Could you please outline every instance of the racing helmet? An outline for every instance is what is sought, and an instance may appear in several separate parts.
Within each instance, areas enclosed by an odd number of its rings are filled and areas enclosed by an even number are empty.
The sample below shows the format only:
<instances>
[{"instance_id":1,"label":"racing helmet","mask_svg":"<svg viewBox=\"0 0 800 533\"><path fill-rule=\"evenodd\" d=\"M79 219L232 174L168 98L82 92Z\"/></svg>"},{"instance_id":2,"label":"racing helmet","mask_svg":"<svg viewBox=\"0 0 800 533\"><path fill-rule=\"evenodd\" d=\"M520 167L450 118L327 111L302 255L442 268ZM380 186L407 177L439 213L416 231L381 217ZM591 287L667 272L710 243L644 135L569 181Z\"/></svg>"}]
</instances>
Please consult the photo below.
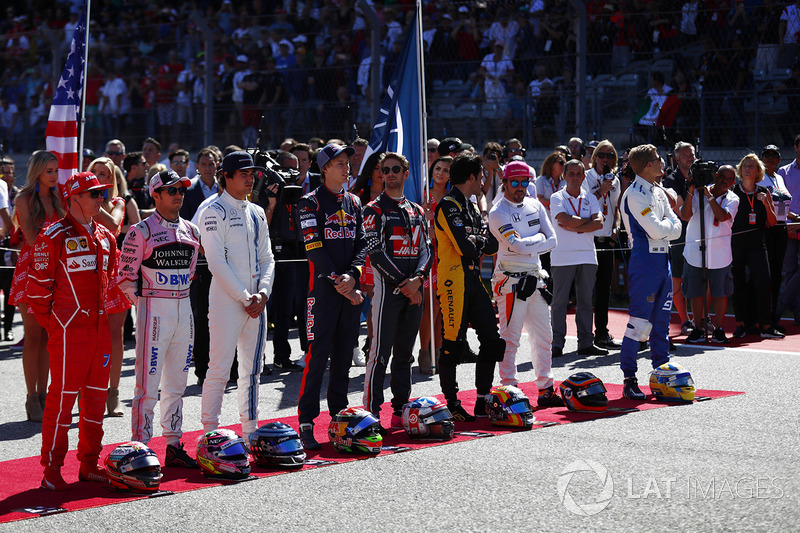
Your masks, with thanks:
<instances>
[{"instance_id":1,"label":"racing helmet","mask_svg":"<svg viewBox=\"0 0 800 533\"><path fill-rule=\"evenodd\" d=\"M691 402L694 400L696 391L694 383L690 373L679 364L673 363L666 363L651 371L649 386L652 394L654 394L657 400L671 402Z\"/></svg>"},{"instance_id":2,"label":"racing helmet","mask_svg":"<svg viewBox=\"0 0 800 533\"><path fill-rule=\"evenodd\" d=\"M561 383L559 389L566 406L570 411L581 412L603 412L607 410L608 399L606 395L606 389L602 381L593 374L589 372L579 372L572 375Z\"/></svg>"},{"instance_id":3,"label":"racing helmet","mask_svg":"<svg viewBox=\"0 0 800 533\"><path fill-rule=\"evenodd\" d=\"M500 426L505 426L529 429L533 426L535 419L528 397L518 388L514 386L496 386L491 389L487 403L487 413L492 424Z\"/></svg>"},{"instance_id":4,"label":"racing helmet","mask_svg":"<svg viewBox=\"0 0 800 533\"><path fill-rule=\"evenodd\" d=\"M304 465L306 454L297 432L288 425L281 422L271 422L260 427L249 437L251 453L256 464L260 466L294 468L300 468Z\"/></svg>"},{"instance_id":5,"label":"racing helmet","mask_svg":"<svg viewBox=\"0 0 800 533\"><path fill-rule=\"evenodd\" d=\"M404 404L402 412L402 424L406 433L411 436L428 437L446 440L452 439L454 434L454 424L452 415L444 403L433 397L421 397Z\"/></svg>"},{"instance_id":6,"label":"racing helmet","mask_svg":"<svg viewBox=\"0 0 800 533\"><path fill-rule=\"evenodd\" d=\"M230 429L217 429L208 432L201 436L198 441L196 458L201 470L206 477L236 480L244 479L249 477L250 471L249 459L245 448L243 439Z\"/></svg>"},{"instance_id":7,"label":"racing helmet","mask_svg":"<svg viewBox=\"0 0 800 533\"><path fill-rule=\"evenodd\" d=\"M335 449L341 453L348 453L376 455L381 452L382 437L379 431L380 427L380 422L372 413L362 408L346 408L333 416L328 432L330 441Z\"/></svg>"},{"instance_id":8,"label":"racing helmet","mask_svg":"<svg viewBox=\"0 0 800 533\"><path fill-rule=\"evenodd\" d=\"M141 492L154 492L159 490L160 482L163 476L158 458L155 452L143 443L136 441L129 441L119 445L107 455L104 462L107 475L112 487L120 491Z\"/></svg>"}]
</instances>

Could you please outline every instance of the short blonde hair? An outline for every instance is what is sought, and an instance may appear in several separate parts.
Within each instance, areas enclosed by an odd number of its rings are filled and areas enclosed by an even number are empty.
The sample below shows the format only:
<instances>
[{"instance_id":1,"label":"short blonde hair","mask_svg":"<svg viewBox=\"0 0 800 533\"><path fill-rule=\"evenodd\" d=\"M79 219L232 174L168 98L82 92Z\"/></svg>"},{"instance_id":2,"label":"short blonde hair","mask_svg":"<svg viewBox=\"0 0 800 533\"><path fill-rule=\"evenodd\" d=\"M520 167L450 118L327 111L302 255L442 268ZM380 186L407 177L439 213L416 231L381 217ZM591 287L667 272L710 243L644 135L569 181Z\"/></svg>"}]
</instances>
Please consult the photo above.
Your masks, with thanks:
<instances>
[{"instance_id":1,"label":"short blonde hair","mask_svg":"<svg viewBox=\"0 0 800 533\"><path fill-rule=\"evenodd\" d=\"M655 159L657 152L657 148L651 144L645 144L634 147L630 150L628 160L629 165L637 175L641 175L648 163L649 163Z\"/></svg>"},{"instance_id":2,"label":"short blonde hair","mask_svg":"<svg viewBox=\"0 0 800 533\"><path fill-rule=\"evenodd\" d=\"M746 160L751 160L755 162L758 170L758 175L755 183L762 181L765 175L765 167L763 163L757 155L753 153L749 153L743 157L739 163L736 168L736 174L737 178L742 179L742 166Z\"/></svg>"}]
</instances>

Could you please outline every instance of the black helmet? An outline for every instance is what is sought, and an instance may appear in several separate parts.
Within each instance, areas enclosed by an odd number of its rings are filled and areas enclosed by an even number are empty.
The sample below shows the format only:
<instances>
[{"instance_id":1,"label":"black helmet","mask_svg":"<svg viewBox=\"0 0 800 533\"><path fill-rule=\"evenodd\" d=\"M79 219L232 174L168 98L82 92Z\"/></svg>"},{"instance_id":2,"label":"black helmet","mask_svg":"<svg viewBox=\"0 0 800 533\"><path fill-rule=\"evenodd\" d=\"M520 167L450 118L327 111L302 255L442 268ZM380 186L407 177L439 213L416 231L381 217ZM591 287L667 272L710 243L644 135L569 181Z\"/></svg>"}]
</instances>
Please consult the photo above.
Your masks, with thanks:
<instances>
[{"instance_id":1,"label":"black helmet","mask_svg":"<svg viewBox=\"0 0 800 533\"><path fill-rule=\"evenodd\" d=\"M606 394L606 389L601 380L593 374L589 372L580 372L572 375L560 384L560 391L566 405L570 411L582 412L606 412L608 400Z\"/></svg>"},{"instance_id":2,"label":"black helmet","mask_svg":"<svg viewBox=\"0 0 800 533\"><path fill-rule=\"evenodd\" d=\"M306 456L303 446L296 431L286 424L281 422L272 422L262 426L250 435L250 449L255 463L260 466L296 468L301 468L304 464Z\"/></svg>"}]
</instances>

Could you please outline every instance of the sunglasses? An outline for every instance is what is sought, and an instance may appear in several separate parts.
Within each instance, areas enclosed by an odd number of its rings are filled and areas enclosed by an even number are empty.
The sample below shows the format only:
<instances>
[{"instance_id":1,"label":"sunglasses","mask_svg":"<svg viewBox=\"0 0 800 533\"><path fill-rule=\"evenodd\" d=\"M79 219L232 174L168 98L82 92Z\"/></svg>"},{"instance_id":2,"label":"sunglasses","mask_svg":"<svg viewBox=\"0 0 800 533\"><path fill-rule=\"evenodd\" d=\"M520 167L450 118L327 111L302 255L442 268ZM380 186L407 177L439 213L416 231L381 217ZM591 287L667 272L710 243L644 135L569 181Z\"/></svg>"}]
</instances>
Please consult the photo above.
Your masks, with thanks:
<instances>
[{"instance_id":1,"label":"sunglasses","mask_svg":"<svg viewBox=\"0 0 800 533\"><path fill-rule=\"evenodd\" d=\"M118 151L111 151L107 152L108 157L109 156L118 156L125 155L124 152Z\"/></svg>"},{"instance_id":2,"label":"sunglasses","mask_svg":"<svg viewBox=\"0 0 800 533\"><path fill-rule=\"evenodd\" d=\"M558 159L560 160L557 160L553 163L556 164L565 165L566 163L566 161L564 160Z\"/></svg>"},{"instance_id":3,"label":"sunglasses","mask_svg":"<svg viewBox=\"0 0 800 533\"><path fill-rule=\"evenodd\" d=\"M392 173L396 174L400 174L403 170L403 168L399 165L395 165L391 167L382 167L381 171L385 175Z\"/></svg>"},{"instance_id":4,"label":"sunglasses","mask_svg":"<svg viewBox=\"0 0 800 533\"><path fill-rule=\"evenodd\" d=\"M169 196L173 196L177 195L184 196L186 193L186 187L179 187L169 186L171 187L161 188L157 189L157 192L167 192Z\"/></svg>"},{"instance_id":5,"label":"sunglasses","mask_svg":"<svg viewBox=\"0 0 800 533\"><path fill-rule=\"evenodd\" d=\"M612 159L616 156L612 153L608 152L598 152L596 155L597 158Z\"/></svg>"},{"instance_id":6,"label":"sunglasses","mask_svg":"<svg viewBox=\"0 0 800 533\"><path fill-rule=\"evenodd\" d=\"M495 152L489 152L486 156L487 159L490 160L498 160L499 156L499 154Z\"/></svg>"},{"instance_id":7,"label":"sunglasses","mask_svg":"<svg viewBox=\"0 0 800 533\"><path fill-rule=\"evenodd\" d=\"M436 153L438 152L438 148L436 147L428 147L427 151L430 153Z\"/></svg>"},{"instance_id":8,"label":"sunglasses","mask_svg":"<svg viewBox=\"0 0 800 533\"><path fill-rule=\"evenodd\" d=\"M104 190L90 190L92 191L88 191L90 196L92 199L96 199L102 197L104 197Z\"/></svg>"},{"instance_id":9,"label":"sunglasses","mask_svg":"<svg viewBox=\"0 0 800 533\"><path fill-rule=\"evenodd\" d=\"M527 179L523 180L507 180L507 182L512 188L516 188L521 186L526 188L529 184L531 182Z\"/></svg>"}]
</instances>

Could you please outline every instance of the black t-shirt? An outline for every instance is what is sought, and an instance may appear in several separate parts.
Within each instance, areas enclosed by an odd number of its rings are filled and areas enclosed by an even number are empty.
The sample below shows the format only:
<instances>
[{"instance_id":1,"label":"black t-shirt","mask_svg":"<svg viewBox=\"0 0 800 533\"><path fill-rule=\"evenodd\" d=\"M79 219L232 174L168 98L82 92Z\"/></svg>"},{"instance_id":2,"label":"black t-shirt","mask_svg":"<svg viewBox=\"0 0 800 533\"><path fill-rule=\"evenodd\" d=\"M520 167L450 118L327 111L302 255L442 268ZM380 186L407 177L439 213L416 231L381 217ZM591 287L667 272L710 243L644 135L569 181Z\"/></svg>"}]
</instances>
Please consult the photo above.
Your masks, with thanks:
<instances>
[{"instance_id":1,"label":"black t-shirt","mask_svg":"<svg viewBox=\"0 0 800 533\"><path fill-rule=\"evenodd\" d=\"M663 187L672 189L685 201L688 194L688 182L681 172L679 168L676 167L672 172L665 176L662 180ZM681 237L671 242L672 246L683 245L686 239L686 234L688 222L681 219L682 226Z\"/></svg>"},{"instance_id":2,"label":"black t-shirt","mask_svg":"<svg viewBox=\"0 0 800 533\"><path fill-rule=\"evenodd\" d=\"M764 234L767 224L767 212L763 202L755 198L760 191L768 195L769 191L763 186L756 185L756 191L752 194L748 194L742 187L741 183L737 183L732 190L739 198L739 204L737 213L733 223L732 230L733 234L731 243L732 247L745 248L757 248L765 246ZM750 224L750 212L755 212L755 224Z\"/></svg>"}]
</instances>

